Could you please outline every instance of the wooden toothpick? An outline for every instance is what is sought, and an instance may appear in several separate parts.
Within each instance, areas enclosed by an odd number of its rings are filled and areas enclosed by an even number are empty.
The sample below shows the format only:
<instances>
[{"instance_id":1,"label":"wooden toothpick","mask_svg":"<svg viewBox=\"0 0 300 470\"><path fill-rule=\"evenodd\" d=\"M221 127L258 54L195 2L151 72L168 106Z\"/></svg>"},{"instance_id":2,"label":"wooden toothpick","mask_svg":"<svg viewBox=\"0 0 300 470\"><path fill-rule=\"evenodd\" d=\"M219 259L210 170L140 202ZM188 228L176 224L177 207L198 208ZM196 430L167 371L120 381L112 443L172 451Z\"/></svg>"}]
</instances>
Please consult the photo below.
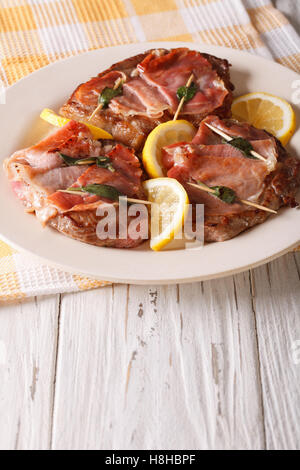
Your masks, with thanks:
<instances>
[{"instance_id":1,"label":"wooden toothpick","mask_svg":"<svg viewBox=\"0 0 300 470\"><path fill-rule=\"evenodd\" d=\"M245 205L251 206L261 210L275 214L277 214L277 211L275 211L266 207L250 201L241 199L239 201ZM215 190L211 188L210 188L203 183L196 184L192 183L187 183L189 186L194 187L201 190L205 191L209 193L215 194Z\"/></svg>"},{"instance_id":2,"label":"wooden toothpick","mask_svg":"<svg viewBox=\"0 0 300 470\"><path fill-rule=\"evenodd\" d=\"M96 162L95 161L94 159L87 160L89 159L84 160L86 159L82 159L82 161L79 160L75 163L78 165L88 165Z\"/></svg>"},{"instance_id":3,"label":"wooden toothpick","mask_svg":"<svg viewBox=\"0 0 300 470\"><path fill-rule=\"evenodd\" d=\"M205 125L211 130L222 137L224 137L222 138L228 142L232 141L232 137L231 137L219 129L205 122ZM260 154L253 150L250 151L250 154L255 157L262 161L267 162L267 159L260 155Z\"/></svg>"},{"instance_id":4,"label":"wooden toothpick","mask_svg":"<svg viewBox=\"0 0 300 470\"><path fill-rule=\"evenodd\" d=\"M124 197L120 196L120 199L125 199L130 202L140 204L138 203L142 204L151 205L153 204L151 201L141 200L133 198Z\"/></svg>"},{"instance_id":5,"label":"wooden toothpick","mask_svg":"<svg viewBox=\"0 0 300 470\"><path fill-rule=\"evenodd\" d=\"M65 193L67 194L78 195L82 197L85 195L91 195L91 193L84 192L79 190L77 191L73 190L75 191L69 190L58 190L57 192Z\"/></svg>"},{"instance_id":6,"label":"wooden toothpick","mask_svg":"<svg viewBox=\"0 0 300 470\"><path fill-rule=\"evenodd\" d=\"M240 200L243 204L257 208L261 210L275 214L277 214L277 211L270 209L266 207L250 201L246 200Z\"/></svg>"},{"instance_id":7,"label":"wooden toothpick","mask_svg":"<svg viewBox=\"0 0 300 470\"><path fill-rule=\"evenodd\" d=\"M181 97L183 98L181 99L175 114L173 119L174 121L177 120L179 114L183 106L185 101L185 97ZM193 73L192 73L187 82L185 86L188 87L190 86L192 82L194 77Z\"/></svg>"},{"instance_id":8,"label":"wooden toothpick","mask_svg":"<svg viewBox=\"0 0 300 470\"><path fill-rule=\"evenodd\" d=\"M82 191L62 190L58 190L58 192L75 195L80 195L81 197L89 195L90 196L96 195L96 194L85 192L87 191ZM124 199L125 201L125 199L129 202L135 203L146 204L151 205L152 203L151 201L141 200L124 196L120 196L119 198L123 200Z\"/></svg>"}]
</instances>

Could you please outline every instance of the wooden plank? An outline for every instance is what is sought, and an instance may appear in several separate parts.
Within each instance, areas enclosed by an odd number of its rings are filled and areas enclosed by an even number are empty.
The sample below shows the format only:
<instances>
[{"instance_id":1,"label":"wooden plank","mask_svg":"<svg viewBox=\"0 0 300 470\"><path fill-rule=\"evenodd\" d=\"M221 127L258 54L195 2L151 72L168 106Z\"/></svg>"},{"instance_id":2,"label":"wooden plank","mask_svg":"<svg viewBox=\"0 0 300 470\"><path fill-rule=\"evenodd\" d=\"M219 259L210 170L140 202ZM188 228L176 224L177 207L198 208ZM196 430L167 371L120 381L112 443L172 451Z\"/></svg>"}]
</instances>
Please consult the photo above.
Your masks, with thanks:
<instances>
[{"instance_id":1,"label":"wooden plank","mask_svg":"<svg viewBox=\"0 0 300 470\"><path fill-rule=\"evenodd\" d=\"M53 449L139 449L264 448L264 436L254 320L251 302L249 273L228 279L177 287L114 286L90 292L63 296L61 308L61 324L54 412Z\"/></svg>"},{"instance_id":2,"label":"wooden plank","mask_svg":"<svg viewBox=\"0 0 300 470\"><path fill-rule=\"evenodd\" d=\"M195 436L195 444L200 447L215 449L264 449L265 440L262 416L263 415L256 341L254 330L254 318L251 303L249 272L243 274L225 279L202 283L202 296L198 285L191 285L188 291L183 285L180 289L180 303L185 312L183 322L187 336L182 349L182 361L186 370L186 381L192 380L188 387L194 391L186 397L186 402L190 402L190 416L194 413L192 403L199 401L199 411L195 421L198 425L198 443ZM194 355L194 365L189 361Z\"/></svg>"},{"instance_id":3,"label":"wooden plank","mask_svg":"<svg viewBox=\"0 0 300 470\"><path fill-rule=\"evenodd\" d=\"M300 443L300 301L300 253L290 254L254 271L255 293L254 305L256 313L258 341L260 358L267 446L270 449L300 449Z\"/></svg>"},{"instance_id":4,"label":"wooden plank","mask_svg":"<svg viewBox=\"0 0 300 470\"><path fill-rule=\"evenodd\" d=\"M49 449L52 421L53 381L54 377L59 306L59 296L51 296L0 307L0 417L0 448L7 450L17 449L30 450Z\"/></svg>"},{"instance_id":5,"label":"wooden plank","mask_svg":"<svg viewBox=\"0 0 300 470\"><path fill-rule=\"evenodd\" d=\"M158 287L117 286L63 297L57 372L55 377L57 330L59 311L58 297L0 307L0 449L47 449L50 445L53 383L56 379L52 448L118 449L241 448L299 449L300 435L299 425L300 325L300 295L299 290L300 254L291 254L253 272L253 298L251 303L249 273L222 280L180 286ZM257 343L260 360L260 368L257 359Z\"/></svg>"},{"instance_id":6,"label":"wooden plank","mask_svg":"<svg viewBox=\"0 0 300 470\"><path fill-rule=\"evenodd\" d=\"M94 291L63 295L61 305L60 344L59 342L54 413L52 449L98 449L105 448L108 440L111 444L118 429L117 424L122 417L122 400L126 377L125 335L127 294L127 286L119 286L115 288L107 287Z\"/></svg>"}]
</instances>

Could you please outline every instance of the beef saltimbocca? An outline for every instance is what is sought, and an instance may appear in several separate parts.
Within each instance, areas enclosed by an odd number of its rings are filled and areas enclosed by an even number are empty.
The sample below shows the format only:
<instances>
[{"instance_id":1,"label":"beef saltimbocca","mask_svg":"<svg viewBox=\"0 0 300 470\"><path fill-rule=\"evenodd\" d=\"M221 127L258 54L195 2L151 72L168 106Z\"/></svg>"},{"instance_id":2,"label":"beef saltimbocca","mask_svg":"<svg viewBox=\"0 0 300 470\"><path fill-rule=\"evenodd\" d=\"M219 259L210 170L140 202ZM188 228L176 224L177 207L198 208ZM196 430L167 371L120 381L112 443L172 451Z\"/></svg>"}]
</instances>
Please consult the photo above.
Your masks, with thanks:
<instances>
[{"instance_id":1,"label":"beef saltimbocca","mask_svg":"<svg viewBox=\"0 0 300 470\"><path fill-rule=\"evenodd\" d=\"M16 152L11 158L5 161L5 168L15 193L25 206L27 212L34 212L43 225L48 225L70 237L81 241L99 246L110 246L124 248L132 248L143 242L142 238L136 238L132 239L126 229L126 236L119 237L120 227L116 226L116 237L100 239L96 232L97 225L101 219L97 214L97 207L104 204L113 204L110 193L100 196L92 192L77 193L75 188L99 189L99 186L110 191L116 190L116 197L119 193L138 200L145 197L142 187L142 171L139 160L135 155L133 150L123 145L110 140L104 141L93 140L91 133L85 125L71 120L67 125L33 147ZM76 192L62 192L71 188ZM129 216L127 221L128 225L131 220ZM120 223L117 216L115 222ZM118 204L116 210L118 216Z\"/></svg>"},{"instance_id":2,"label":"beef saltimbocca","mask_svg":"<svg viewBox=\"0 0 300 470\"><path fill-rule=\"evenodd\" d=\"M208 116L201 123L198 131L192 142L175 144L164 148L162 154L162 162L168 177L175 178L183 184L187 191L191 202L205 205L205 240L211 242L231 239L243 231L266 220L270 213L242 204L239 200L248 200L274 210L284 206L296 207L295 195L300 184L300 160L289 155L277 139L265 131L257 129L246 123L240 123L231 119L223 120L216 116ZM243 151L226 142L217 134L209 128L206 124L222 131L227 135L233 138L239 137L252 144L253 149L267 160L265 162L245 155ZM223 187L232 189L238 198L235 202L227 202L213 195L188 183L197 184L202 183L211 188Z\"/></svg>"},{"instance_id":3,"label":"beef saltimbocca","mask_svg":"<svg viewBox=\"0 0 300 470\"><path fill-rule=\"evenodd\" d=\"M173 119L180 101L178 90L182 88L188 90L187 84L192 79L193 92L180 109L180 117L192 123L198 131L192 142L182 142L163 148L162 161L166 176L177 179L186 188L191 202L205 204L205 240L210 242L228 240L250 227L265 221L270 213L244 204L240 200L251 201L275 210L283 206L296 206L295 195L300 183L300 161L289 155L277 139L266 132L231 119L232 92L234 88L230 81L229 63L225 60L185 48L169 49L155 49L122 61L77 88L59 113L71 119L69 123L33 147L16 152L4 165L15 192L28 211L34 213L41 222L75 239L100 246L132 248L143 242L142 238L132 239L128 233L124 236L119 236L122 228L118 226L116 236L104 240L97 237L96 228L99 221L97 210L102 204L114 204L118 213L117 195L121 194L138 200L145 199L142 182L145 175L138 156L148 135L157 125ZM205 124L211 125L233 138L240 137L267 161L254 159L231 143L225 142ZM217 197L219 194L209 194L199 187L192 187L189 183L232 190L238 199ZM94 140L88 126L77 121L89 122L111 133L114 140ZM106 197L109 191L115 191L115 197ZM128 216L127 225L132 220Z\"/></svg>"},{"instance_id":4,"label":"beef saltimbocca","mask_svg":"<svg viewBox=\"0 0 300 470\"><path fill-rule=\"evenodd\" d=\"M192 72L194 84L198 87L195 95L184 107L180 113L183 118L198 126L203 118L212 113L221 117L231 117L232 92L234 87L230 81L229 65L228 61L206 54L184 48L178 48L170 50L160 49L151 50L124 60L111 67L77 88L64 106L60 109L60 114L71 119L87 121L92 115L91 123L111 133L115 139L136 149L141 150L147 136L158 124L172 119L178 106L177 90L186 83ZM107 105L94 114L98 104L98 99L103 90L114 87L118 80L122 82L122 93L113 97Z\"/></svg>"}]
</instances>

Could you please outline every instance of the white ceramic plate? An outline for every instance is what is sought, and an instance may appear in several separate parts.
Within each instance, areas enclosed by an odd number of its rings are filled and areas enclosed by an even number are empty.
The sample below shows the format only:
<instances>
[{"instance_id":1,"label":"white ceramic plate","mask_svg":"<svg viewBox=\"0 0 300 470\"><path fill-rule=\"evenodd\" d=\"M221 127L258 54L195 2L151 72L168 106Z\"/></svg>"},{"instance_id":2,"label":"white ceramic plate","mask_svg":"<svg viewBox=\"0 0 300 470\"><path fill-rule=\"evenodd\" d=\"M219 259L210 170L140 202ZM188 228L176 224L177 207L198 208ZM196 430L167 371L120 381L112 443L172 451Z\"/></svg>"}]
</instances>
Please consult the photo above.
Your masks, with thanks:
<instances>
[{"instance_id":1,"label":"white ceramic plate","mask_svg":"<svg viewBox=\"0 0 300 470\"><path fill-rule=\"evenodd\" d=\"M26 251L66 270L90 275L100 279L112 281L145 284L154 283L158 284L211 279L239 272L264 263L281 255L293 248L300 242L300 212L296 209L283 209L278 216L271 217L267 222L244 233L232 240L222 243L209 244L198 250L182 250L153 253L146 243L136 250L125 250L95 247L72 240L49 228L43 229L34 216L25 213L22 206L12 192L1 165L0 176L0 237L19 249ZM77 85L96 75L113 63L153 47L178 47L184 44L173 42L128 45L95 51L62 61L44 68L21 80L7 91L6 104L0 106L1 161L16 150L35 143L49 130L49 126L39 119L40 111L45 107L56 109L66 100ZM185 46L228 59L232 64L232 80L236 87L235 95L253 91L264 91L278 95L290 101L293 92L292 83L300 78L297 74L273 62L242 52L225 48L190 43L184 43ZM291 141L291 150L300 149L300 129ZM300 107L296 110L300 121Z\"/></svg>"}]
</instances>

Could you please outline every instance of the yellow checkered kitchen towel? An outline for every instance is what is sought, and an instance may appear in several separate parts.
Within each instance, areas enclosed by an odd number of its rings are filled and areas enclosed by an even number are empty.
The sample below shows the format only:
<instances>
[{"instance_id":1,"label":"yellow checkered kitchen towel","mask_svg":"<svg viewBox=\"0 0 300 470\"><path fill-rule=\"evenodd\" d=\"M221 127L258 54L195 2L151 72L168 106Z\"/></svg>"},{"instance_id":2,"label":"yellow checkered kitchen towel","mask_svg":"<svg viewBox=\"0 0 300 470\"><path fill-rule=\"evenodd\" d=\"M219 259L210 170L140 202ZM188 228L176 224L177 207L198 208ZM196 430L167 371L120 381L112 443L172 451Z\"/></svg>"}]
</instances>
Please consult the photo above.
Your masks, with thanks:
<instances>
[{"instance_id":1,"label":"yellow checkered kitchen towel","mask_svg":"<svg viewBox=\"0 0 300 470\"><path fill-rule=\"evenodd\" d=\"M201 43L220 45L241 49L273 59L282 64L300 72L300 41L299 37L286 18L274 8L270 0L0 0L0 77L5 87L37 69L57 60L98 48L138 42L163 40L190 41ZM38 295L87 289L103 286L106 283L65 273L57 269L33 261L30 256L17 252L0 241L0 302Z\"/></svg>"}]
</instances>

